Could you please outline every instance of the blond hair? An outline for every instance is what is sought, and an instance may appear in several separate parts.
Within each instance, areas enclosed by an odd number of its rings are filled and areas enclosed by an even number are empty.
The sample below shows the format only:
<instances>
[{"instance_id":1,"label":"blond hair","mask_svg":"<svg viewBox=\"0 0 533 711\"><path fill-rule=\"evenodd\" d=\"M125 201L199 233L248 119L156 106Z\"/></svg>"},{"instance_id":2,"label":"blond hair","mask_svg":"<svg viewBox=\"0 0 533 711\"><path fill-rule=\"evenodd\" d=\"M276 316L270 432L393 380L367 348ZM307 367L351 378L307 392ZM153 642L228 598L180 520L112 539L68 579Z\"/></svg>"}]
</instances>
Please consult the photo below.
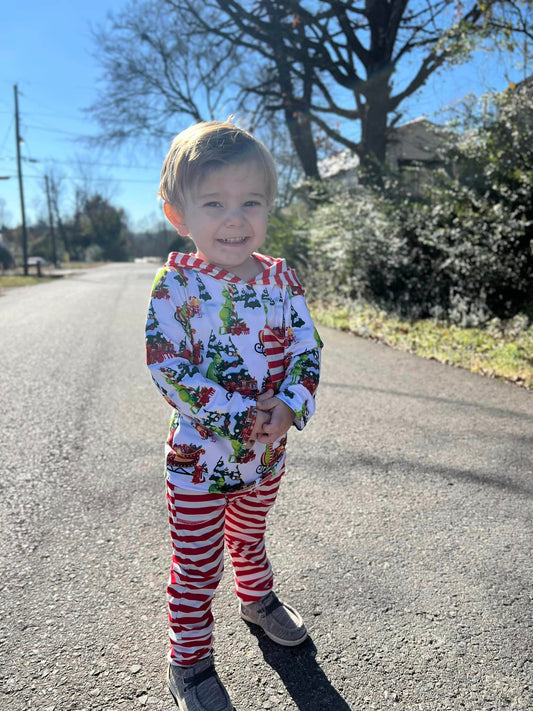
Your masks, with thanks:
<instances>
[{"instance_id":1,"label":"blond hair","mask_svg":"<svg viewBox=\"0 0 533 711\"><path fill-rule=\"evenodd\" d=\"M225 122L214 121L198 123L179 133L174 139L162 167L159 195L165 202L181 210L185 207L186 199L211 170L230 165L246 162L257 162L264 172L265 178L266 199L269 207L273 204L277 190L277 179L276 170L272 156L264 144L248 132L236 126L229 120Z\"/></svg>"}]
</instances>

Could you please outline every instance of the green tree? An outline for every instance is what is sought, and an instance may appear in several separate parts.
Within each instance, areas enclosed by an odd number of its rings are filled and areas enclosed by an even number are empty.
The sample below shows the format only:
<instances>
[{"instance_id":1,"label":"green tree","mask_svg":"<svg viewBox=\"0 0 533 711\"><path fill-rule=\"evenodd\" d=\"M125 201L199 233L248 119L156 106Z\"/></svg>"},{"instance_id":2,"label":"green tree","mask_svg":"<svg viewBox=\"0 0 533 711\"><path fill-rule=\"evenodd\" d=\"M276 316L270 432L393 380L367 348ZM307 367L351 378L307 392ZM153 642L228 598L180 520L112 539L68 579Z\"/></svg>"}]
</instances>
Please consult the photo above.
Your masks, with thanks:
<instances>
[{"instance_id":1,"label":"green tree","mask_svg":"<svg viewBox=\"0 0 533 711\"><path fill-rule=\"evenodd\" d=\"M481 293L488 312L502 318L508 318L521 310L533 313L533 82L529 80L494 97L484 107L476 126L463 134L447 156L455 179L444 181L434 196L441 208L441 215L446 215L446 222L454 221L460 231L462 249L469 255L470 273L462 288L473 297Z\"/></svg>"},{"instance_id":2,"label":"green tree","mask_svg":"<svg viewBox=\"0 0 533 711\"><path fill-rule=\"evenodd\" d=\"M74 216L73 223L76 227L77 239L86 250L93 245L98 248L100 258L104 260L119 261L127 261L130 257L128 232L126 227L124 211L111 205L102 195L97 194L85 198Z\"/></svg>"},{"instance_id":3,"label":"green tree","mask_svg":"<svg viewBox=\"0 0 533 711\"><path fill-rule=\"evenodd\" d=\"M7 246L0 242L0 264L3 270L13 268L15 264L13 257L10 251Z\"/></svg>"},{"instance_id":4,"label":"green tree","mask_svg":"<svg viewBox=\"0 0 533 711\"><path fill-rule=\"evenodd\" d=\"M533 114L531 98L532 85L524 85L495 98L490 111L485 111L476 128L456 138L456 144L444 158L448 161L450 174L441 173L439 181L429 186L424 196L412 197L401 183L393 180L384 189L364 188L353 197L335 192L309 218L310 246L306 280L323 299L339 296L351 299L366 299L404 316L443 318L464 325L478 325L495 317L507 319L521 312L533 317Z\"/></svg>"}]
</instances>

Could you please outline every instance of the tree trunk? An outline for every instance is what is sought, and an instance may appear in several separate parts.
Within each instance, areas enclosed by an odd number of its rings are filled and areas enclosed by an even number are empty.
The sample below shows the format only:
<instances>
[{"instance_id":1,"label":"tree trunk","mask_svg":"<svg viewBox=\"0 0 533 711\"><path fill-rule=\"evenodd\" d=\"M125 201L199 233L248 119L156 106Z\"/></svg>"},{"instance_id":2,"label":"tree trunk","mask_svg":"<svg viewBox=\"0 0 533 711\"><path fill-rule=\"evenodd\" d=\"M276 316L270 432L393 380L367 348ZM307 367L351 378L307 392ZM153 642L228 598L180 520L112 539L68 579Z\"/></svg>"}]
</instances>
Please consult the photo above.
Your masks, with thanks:
<instances>
[{"instance_id":1,"label":"tree trunk","mask_svg":"<svg viewBox=\"0 0 533 711\"><path fill-rule=\"evenodd\" d=\"M382 168L386 160L387 136L387 120L389 107L390 89L387 76L382 78L371 80L364 90L366 109L361 122L361 165L369 180L374 180L382 174Z\"/></svg>"},{"instance_id":2,"label":"tree trunk","mask_svg":"<svg viewBox=\"0 0 533 711\"><path fill-rule=\"evenodd\" d=\"M284 117L293 145L306 177L320 180L317 163L317 153L311 123L308 116L310 95L296 96L293 81L292 68L287 49L284 44L282 31L284 14L275 3L269 3L269 15L272 26L276 29L267 43L271 47L276 68L276 76L279 87L284 109Z\"/></svg>"},{"instance_id":3,"label":"tree trunk","mask_svg":"<svg viewBox=\"0 0 533 711\"><path fill-rule=\"evenodd\" d=\"M289 131L292 143L303 169L305 176L308 178L319 180L320 176L318 170L316 149L310 121L307 117L294 111L290 107L285 109L285 121Z\"/></svg>"}]
</instances>

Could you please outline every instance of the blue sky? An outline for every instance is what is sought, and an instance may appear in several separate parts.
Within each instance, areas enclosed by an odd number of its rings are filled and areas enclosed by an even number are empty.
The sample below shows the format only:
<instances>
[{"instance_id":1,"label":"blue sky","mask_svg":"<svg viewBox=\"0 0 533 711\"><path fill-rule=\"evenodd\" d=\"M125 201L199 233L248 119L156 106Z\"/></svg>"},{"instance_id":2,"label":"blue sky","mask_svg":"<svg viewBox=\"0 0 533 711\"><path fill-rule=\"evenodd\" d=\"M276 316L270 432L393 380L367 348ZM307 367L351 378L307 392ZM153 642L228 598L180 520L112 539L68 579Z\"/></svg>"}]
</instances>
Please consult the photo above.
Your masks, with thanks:
<instances>
[{"instance_id":1,"label":"blue sky","mask_svg":"<svg viewBox=\"0 0 533 711\"><path fill-rule=\"evenodd\" d=\"M83 111L96 97L96 81L100 71L97 61L92 56L94 48L90 33L90 25L104 20L108 11L117 11L125 5L124 0L93 0L89 3L77 3L70 0L26 0L22 3L7 3L3 6L0 33L0 175L16 176L16 152L14 126L14 84L18 85L21 123L20 132L23 139L22 156L40 161L33 163L23 162L24 188L27 217L30 222L38 216L47 216L42 175L52 168L64 176L65 208L67 213L72 205L71 186L83 174L95 190L101 190L115 205L124 207L134 227L147 218L151 221L159 219L160 211L156 197L161 159L157 156L135 155L135 151L125 150L117 154L89 149L79 140L81 136L93 134L96 130ZM0 180L0 200L4 200L4 219L9 226L20 222L20 207L17 179Z\"/></svg>"},{"instance_id":2,"label":"blue sky","mask_svg":"<svg viewBox=\"0 0 533 711\"><path fill-rule=\"evenodd\" d=\"M8 180L0 180L0 220L11 226L20 223L20 207L16 174L14 123L14 85L18 84L23 156L39 162L23 162L25 202L28 222L47 215L43 184L43 173L52 169L63 176L65 212L69 213L73 205L72 186L83 177L92 189L101 191L113 204L126 210L130 225L134 229L154 224L162 217L156 197L162 156L132 147L113 153L89 149L80 141L80 137L96 133L96 128L82 111L96 98L96 82L100 72L90 32L90 25L103 21L108 11L115 12L125 7L125 0L93 0L89 3L76 3L71 0L27 0L22 3L4 3L0 33L0 176L13 176ZM522 73L512 71L512 63L483 56L471 65L461 67L446 76L432 78L422 92L410 101L406 118L414 118L422 114L432 117L444 106L452 104L470 92L479 93L506 88L508 77L519 82Z\"/></svg>"}]
</instances>

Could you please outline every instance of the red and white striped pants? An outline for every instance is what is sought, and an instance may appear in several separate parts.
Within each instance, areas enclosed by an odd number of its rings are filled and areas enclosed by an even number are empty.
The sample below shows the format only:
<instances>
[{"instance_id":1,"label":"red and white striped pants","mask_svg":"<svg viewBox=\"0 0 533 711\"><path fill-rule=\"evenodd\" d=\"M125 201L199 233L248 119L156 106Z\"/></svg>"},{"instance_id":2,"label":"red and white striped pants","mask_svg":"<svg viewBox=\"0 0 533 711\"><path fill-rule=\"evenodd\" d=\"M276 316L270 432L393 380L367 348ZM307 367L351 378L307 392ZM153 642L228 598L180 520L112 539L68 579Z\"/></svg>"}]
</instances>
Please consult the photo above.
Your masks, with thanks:
<instances>
[{"instance_id":1,"label":"red and white striped pants","mask_svg":"<svg viewBox=\"0 0 533 711\"><path fill-rule=\"evenodd\" d=\"M266 555L264 539L267 514L275 502L283 469L279 474L251 489L225 494L212 494L179 488L167 481L167 499L173 552L170 578L167 590L169 612L170 656L171 662L182 665L192 664L209 654L212 650L213 630L212 600L224 569L224 540L227 545L234 572L236 594L245 604L263 598L273 587L272 569Z\"/></svg>"}]
</instances>

